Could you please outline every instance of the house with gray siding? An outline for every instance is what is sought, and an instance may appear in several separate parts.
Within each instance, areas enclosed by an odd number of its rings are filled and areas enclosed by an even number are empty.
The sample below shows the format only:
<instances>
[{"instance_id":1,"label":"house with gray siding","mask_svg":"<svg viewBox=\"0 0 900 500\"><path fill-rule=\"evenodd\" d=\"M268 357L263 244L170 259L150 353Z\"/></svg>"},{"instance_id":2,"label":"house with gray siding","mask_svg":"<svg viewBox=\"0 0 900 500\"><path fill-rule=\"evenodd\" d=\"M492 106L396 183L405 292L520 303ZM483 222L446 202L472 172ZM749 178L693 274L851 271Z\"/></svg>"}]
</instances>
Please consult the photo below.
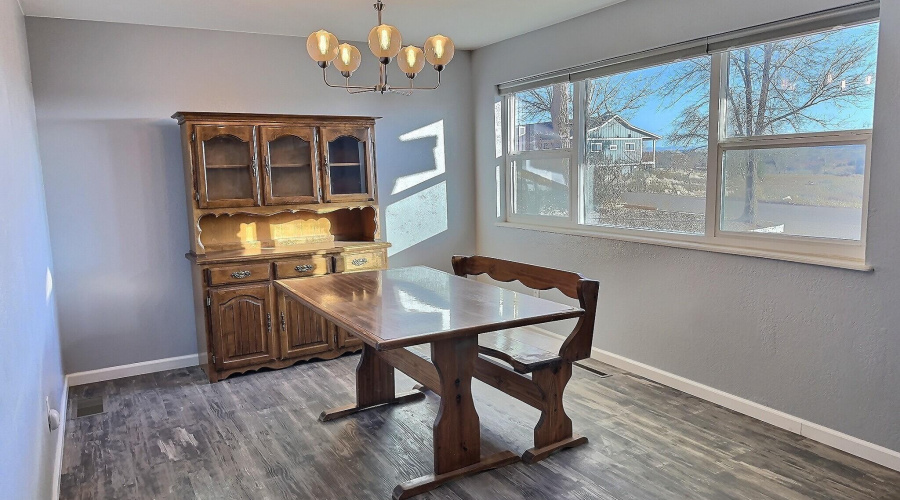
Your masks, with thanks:
<instances>
[{"instance_id":1,"label":"house with gray siding","mask_svg":"<svg viewBox=\"0 0 900 500\"><path fill-rule=\"evenodd\" d=\"M621 164L625 167L631 167L640 166L646 169L652 169L656 162L656 143L662 137L634 126L617 114L607 114L596 120L599 124L588 129L586 136L586 154L603 154L608 160Z\"/></svg>"}]
</instances>

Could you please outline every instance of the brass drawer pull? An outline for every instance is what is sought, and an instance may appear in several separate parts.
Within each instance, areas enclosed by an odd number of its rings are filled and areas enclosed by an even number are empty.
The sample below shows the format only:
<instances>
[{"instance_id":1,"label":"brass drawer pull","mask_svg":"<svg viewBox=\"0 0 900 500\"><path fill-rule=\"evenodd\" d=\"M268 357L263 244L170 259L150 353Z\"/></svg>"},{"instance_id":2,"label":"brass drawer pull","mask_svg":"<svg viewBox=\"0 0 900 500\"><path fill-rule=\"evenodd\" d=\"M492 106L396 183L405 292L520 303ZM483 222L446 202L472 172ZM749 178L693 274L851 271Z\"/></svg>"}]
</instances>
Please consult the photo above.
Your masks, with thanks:
<instances>
[{"instance_id":1,"label":"brass drawer pull","mask_svg":"<svg viewBox=\"0 0 900 500\"><path fill-rule=\"evenodd\" d=\"M314 266L310 264L302 264L304 265L299 265L294 268L298 272L307 272L313 270Z\"/></svg>"},{"instance_id":2,"label":"brass drawer pull","mask_svg":"<svg viewBox=\"0 0 900 500\"><path fill-rule=\"evenodd\" d=\"M363 258L356 258L358 259L354 259L350 262L355 266L361 266L367 263L369 259Z\"/></svg>"},{"instance_id":3,"label":"brass drawer pull","mask_svg":"<svg viewBox=\"0 0 900 500\"><path fill-rule=\"evenodd\" d=\"M247 270L242 270L244 271L238 271L231 273L231 277L237 279L241 279L246 278L251 276L251 271Z\"/></svg>"}]
</instances>

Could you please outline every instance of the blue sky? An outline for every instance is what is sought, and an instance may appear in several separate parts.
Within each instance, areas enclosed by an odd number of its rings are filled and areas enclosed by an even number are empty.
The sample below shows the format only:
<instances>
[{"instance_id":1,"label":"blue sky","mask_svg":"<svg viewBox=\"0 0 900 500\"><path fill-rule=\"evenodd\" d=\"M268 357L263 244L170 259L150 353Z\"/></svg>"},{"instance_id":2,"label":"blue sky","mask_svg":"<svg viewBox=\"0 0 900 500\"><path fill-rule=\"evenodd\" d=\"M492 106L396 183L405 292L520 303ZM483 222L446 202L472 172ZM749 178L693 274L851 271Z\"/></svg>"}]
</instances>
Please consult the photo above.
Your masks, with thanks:
<instances>
[{"instance_id":1,"label":"blue sky","mask_svg":"<svg viewBox=\"0 0 900 500\"><path fill-rule=\"evenodd\" d=\"M654 94L650 95L640 108L623 114L634 126L647 130L663 137L657 144L658 148L665 149L675 147L665 138L672 132L678 117L686 107L706 97L709 83L675 103L656 97L660 88L670 79L684 70L690 62L676 62L670 64L604 78L617 79L626 78L630 81L638 81L644 77L653 81ZM840 116L843 121L841 129L871 128L872 122L874 98L864 103L839 108L832 104L825 103L812 107L808 111L818 117L829 117ZM878 23L872 23L839 30L831 33L824 43L832 47L842 43L864 37L871 37L877 35ZM868 53L866 62L874 63L877 52L877 45L874 41ZM818 131L822 129L810 126L805 131ZM543 117L528 121L546 121L550 117ZM873 73L871 85L874 89L875 81ZM791 83L786 81L782 85Z\"/></svg>"},{"instance_id":2,"label":"blue sky","mask_svg":"<svg viewBox=\"0 0 900 500\"><path fill-rule=\"evenodd\" d=\"M685 106L702 97L705 92L698 92L671 106L651 97L645 105L631 114L630 120L633 125L665 137L658 143L658 147L663 149L673 146L664 139L673 131L673 125ZM824 103L810 108L814 115L821 117L841 116L844 121L841 128L852 129L872 128L874 98L867 102L854 106L842 106L839 110L835 105ZM877 32L878 23L864 25L843 29L830 35L826 43L832 44ZM632 73L636 77L658 75L657 88L677 73L688 63L678 62L667 65ZM877 52L877 45L873 44L868 55L869 61L874 62ZM809 131L820 131L821 127L811 127ZM871 84L874 88L874 74Z\"/></svg>"}]
</instances>

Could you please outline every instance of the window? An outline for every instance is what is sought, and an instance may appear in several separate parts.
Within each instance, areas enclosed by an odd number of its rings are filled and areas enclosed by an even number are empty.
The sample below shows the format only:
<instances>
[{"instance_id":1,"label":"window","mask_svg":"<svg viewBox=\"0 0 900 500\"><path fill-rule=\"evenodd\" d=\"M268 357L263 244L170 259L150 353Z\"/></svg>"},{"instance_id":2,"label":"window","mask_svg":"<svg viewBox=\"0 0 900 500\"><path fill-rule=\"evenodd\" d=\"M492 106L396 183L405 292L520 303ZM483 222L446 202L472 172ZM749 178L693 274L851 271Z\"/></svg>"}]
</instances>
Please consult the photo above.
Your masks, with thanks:
<instances>
[{"instance_id":1,"label":"window","mask_svg":"<svg viewBox=\"0 0 900 500\"><path fill-rule=\"evenodd\" d=\"M626 153L636 150L634 141L624 142L625 153L604 155L588 154L584 160L581 225L692 234L704 233L708 126L689 130L693 125L683 123L681 117L697 113L708 118L710 56L698 58L585 81L585 115L587 135L624 138L630 135L647 140L650 151L646 158ZM618 145L612 144L607 151L616 152Z\"/></svg>"},{"instance_id":2,"label":"window","mask_svg":"<svg viewBox=\"0 0 900 500\"><path fill-rule=\"evenodd\" d=\"M593 233L608 237L864 269L867 190L874 106L878 21L762 42L695 57L679 57L670 62L628 71L507 94L504 101L508 134L506 222L541 226L566 232Z\"/></svg>"},{"instance_id":3,"label":"window","mask_svg":"<svg viewBox=\"0 0 900 500\"><path fill-rule=\"evenodd\" d=\"M573 157L572 141L573 107L573 84L560 83L515 94L508 100L512 126L521 132L509 146L509 166L511 174L511 209L516 216L526 218L540 217L559 218L569 218L570 212L572 165L576 164Z\"/></svg>"},{"instance_id":4,"label":"window","mask_svg":"<svg viewBox=\"0 0 900 500\"><path fill-rule=\"evenodd\" d=\"M771 233L838 240L860 241L863 235L863 208L867 159L873 117L877 34L877 24L869 24L735 49L727 54L727 76L724 81L725 109L721 113L726 135L720 141L722 173L721 231L737 233Z\"/></svg>"}]
</instances>

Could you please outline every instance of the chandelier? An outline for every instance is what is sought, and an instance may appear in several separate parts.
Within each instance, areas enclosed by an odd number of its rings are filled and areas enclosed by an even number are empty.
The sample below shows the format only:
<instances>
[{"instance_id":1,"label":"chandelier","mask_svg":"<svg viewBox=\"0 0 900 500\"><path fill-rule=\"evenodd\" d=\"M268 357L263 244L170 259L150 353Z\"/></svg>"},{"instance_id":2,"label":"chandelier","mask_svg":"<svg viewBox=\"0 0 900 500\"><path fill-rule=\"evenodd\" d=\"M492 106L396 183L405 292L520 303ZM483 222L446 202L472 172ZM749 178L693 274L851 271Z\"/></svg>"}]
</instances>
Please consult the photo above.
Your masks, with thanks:
<instances>
[{"instance_id":1,"label":"chandelier","mask_svg":"<svg viewBox=\"0 0 900 500\"><path fill-rule=\"evenodd\" d=\"M377 0L374 7L377 12L378 24L368 34L368 44L371 51L379 60L379 79L377 84L366 86L350 85L350 76L359 68L361 61L360 51L354 46L348 43L340 43L331 32L320 30L312 33L307 39L307 50L310 56L322 69L324 83L329 87L346 89L349 93L378 92L382 93L393 92L409 95L413 90L433 90L439 88L441 81L441 72L454 56L454 44L447 36L437 35L428 38L422 48L412 45L401 48L402 42L401 34L396 27L382 23L382 13L384 6L381 0ZM415 87L413 80L424 67L426 61L432 65L437 74L437 84L432 87ZM397 64L408 79L408 86L392 87L388 82L387 65L397 56ZM332 62L344 79L344 84L333 84L328 81L326 69Z\"/></svg>"}]
</instances>

